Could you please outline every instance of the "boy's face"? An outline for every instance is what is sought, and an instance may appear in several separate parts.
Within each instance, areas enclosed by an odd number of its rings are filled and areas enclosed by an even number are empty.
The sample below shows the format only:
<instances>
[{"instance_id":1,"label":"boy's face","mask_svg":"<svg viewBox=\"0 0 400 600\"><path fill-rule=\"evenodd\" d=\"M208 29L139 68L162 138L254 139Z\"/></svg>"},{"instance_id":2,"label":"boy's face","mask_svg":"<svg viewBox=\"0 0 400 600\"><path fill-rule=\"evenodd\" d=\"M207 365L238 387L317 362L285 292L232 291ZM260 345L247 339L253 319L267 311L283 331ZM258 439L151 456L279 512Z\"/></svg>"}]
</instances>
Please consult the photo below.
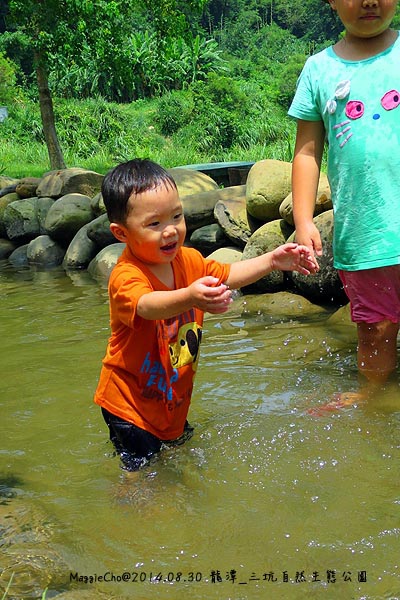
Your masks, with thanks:
<instances>
[{"instance_id":1,"label":"boy's face","mask_svg":"<svg viewBox=\"0 0 400 600\"><path fill-rule=\"evenodd\" d=\"M183 208L177 191L163 185L135 196L131 196L128 202L128 214L125 224L112 223L110 227L115 237L128 245L133 254L144 263L149 265L155 265L171 263L179 249L183 245L186 233L186 227L183 212Z\"/></svg>"},{"instance_id":2,"label":"boy's face","mask_svg":"<svg viewBox=\"0 0 400 600\"><path fill-rule=\"evenodd\" d=\"M329 0L330 7L336 11L345 28L347 33L359 38L365 38L376 37L388 29L396 11L398 0Z\"/></svg>"}]
</instances>

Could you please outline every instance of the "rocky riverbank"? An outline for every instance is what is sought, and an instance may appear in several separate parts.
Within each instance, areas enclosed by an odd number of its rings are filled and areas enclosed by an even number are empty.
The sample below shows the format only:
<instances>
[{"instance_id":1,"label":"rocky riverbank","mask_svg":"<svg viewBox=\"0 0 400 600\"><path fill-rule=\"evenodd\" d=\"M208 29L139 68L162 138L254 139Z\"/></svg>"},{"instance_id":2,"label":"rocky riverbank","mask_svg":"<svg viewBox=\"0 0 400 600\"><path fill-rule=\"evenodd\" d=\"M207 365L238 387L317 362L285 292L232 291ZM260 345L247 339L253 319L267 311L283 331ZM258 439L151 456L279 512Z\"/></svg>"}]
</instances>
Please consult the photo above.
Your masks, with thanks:
<instances>
[{"instance_id":1,"label":"rocky riverbank","mask_svg":"<svg viewBox=\"0 0 400 600\"><path fill-rule=\"evenodd\" d=\"M100 191L103 175L77 168L48 172L41 179L31 178L16 180L0 176L0 259L7 260L17 268L30 267L46 269L61 265L67 271L87 269L91 276L102 284L106 283L110 272L122 250L123 244L118 243L111 233ZM220 188L216 180L194 168L177 167L169 170L176 181L183 205L188 231L187 244L196 248L205 256L211 255L223 262L232 262L258 255L295 238L292 211L290 177L292 164L274 160L263 160L253 164L243 176L244 183ZM319 188L314 220L320 230L324 245L324 254L320 261L320 272L308 278L297 273L273 272L242 292L261 294L285 291L295 292L314 303L339 305L346 302L341 283L333 266L332 247L333 214L330 191L326 176L322 173Z\"/></svg>"}]
</instances>

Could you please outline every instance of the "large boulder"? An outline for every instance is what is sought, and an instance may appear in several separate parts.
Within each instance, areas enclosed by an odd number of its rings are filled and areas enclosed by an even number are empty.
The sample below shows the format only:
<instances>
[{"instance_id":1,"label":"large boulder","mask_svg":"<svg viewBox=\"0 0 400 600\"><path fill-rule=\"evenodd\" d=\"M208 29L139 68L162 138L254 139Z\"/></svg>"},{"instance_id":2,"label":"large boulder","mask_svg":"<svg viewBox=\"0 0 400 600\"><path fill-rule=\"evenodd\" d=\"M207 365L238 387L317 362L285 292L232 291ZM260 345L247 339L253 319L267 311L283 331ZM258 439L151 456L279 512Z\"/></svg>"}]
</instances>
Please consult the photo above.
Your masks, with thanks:
<instances>
[{"instance_id":1,"label":"large boulder","mask_svg":"<svg viewBox=\"0 0 400 600\"><path fill-rule=\"evenodd\" d=\"M277 247L285 243L287 239L294 230L283 219L278 219L265 224L253 233L243 252L242 260L252 258L273 250ZM281 271L273 271L256 282L242 289L246 293L259 293L274 292L282 289L286 279L285 273Z\"/></svg>"},{"instance_id":2,"label":"large boulder","mask_svg":"<svg viewBox=\"0 0 400 600\"><path fill-rule=\"evenodd\" d=\"M214 188L210 190L184 196L181 196L187 230L191 232L201 227L215 223L214 209L216 205L221 199L226 198L231 195L237 194L236 188ZM241 188L242 194L244 186L237 186Z\"/></svg>"},{"instance_id":3,"label":"large boulder","mask_svg":"<svg viewBox=\"0 0 400 600\"><path fill-rule=\"evenodd\" d=\"M45 228L50 236L65 246L69 244L81 227L90 222L94 217L91 205L91 201L89 197L79 193L71 193L60 198L54 202L47 214L45 222Z\"/></svg>"},{"instance_id":4,"label":"large boulder","mask_svg":"<svg viewBox=\"0 0 400 600\"><path fill-rule=\"evenodd\" d=\"M99 249L95 242L89 238L88 233L90 223L80 228L78 232L77 232L67 248L63 261L63 266L65 270L86 268L97 253Z\"/></svg>"},{"instance_id":5,"label":"large boulder","mask_svg":"<svg viewBox=\"0 0 400 600\"><path fill-rule=\"evenodd\" d=\"M290 272L289 276L295 284L296 289L306 297L312 300L329 304L332 303L342 303L346 302L346 296L344 290L337 272L333 265L333 253L332 249L333 229L333 210L329 210L321 214L314 218L314 222L320 232L323 248L323 255L317 259L321 270L309 277L297 272ZM295 241L295 233L287 240L290 241Z\"/></svg>"},{"instance_id":6,"label":"large boulder","mask_svg":"<svg viewBox=\"0 0 400 600\"><path fill-rule=\"evenodd\" d=\"M220 225L232 243L243 249L250 237L263 223L250 215L247 210L246 203L246 186L242 185L224 189L217 202L214 209L214 215L215 219Z\"/></svg>"},{"instance_id":7,"label":"large boulder","mask_svg":"<svg viewBox=\"0 0 400 600\"><path fill-rule=\"evenodd\" d=\"M16 247L13 252L9 255L8 260L15 268L28 267L29 265L27 254L29 243Z\"/></svg>"},{"instance_id":8,"label":"large boulder","mask_svg":"<svg viewBox=\"0 0 400 600\"><path fill-rule=\"evenodd\" d=\"M177 186L180 198L187 196L209 191L218 188L218 184L209 176L197 170L178 167L168 169L168 171L174 179Z\"/></svg>"},{"instance_id":9,"label":"large boulder","mask_svg":"<svg viewBox=\"0 0 400 600\"><path fill-rule=\"evenodd\" d=\"M282 202L291 191L291 163L287 162L269 159L256 162L252 167L249 172L246 185L246 197L247 209L250 215L263 222L266 222L280 218L279 208Z\"/></svg>"},{"instance_id":10,"label":"large boulder","mask_svg":"<svg viewBox=\"0 0 400 600\"><path fill-rule=\"evenodd\" d=\"M37 196L37 188L40 182L41 182L41 178L27 177L21 179L16 186L16 192L21 199L34 197Z\"/></svg>"},{"instance_id":11,"label":"large boulder","mask_svg":"<svg viewBox=\"0 0 400 600\"><path fill-rule=\"evenodd\" d=\"M297 294L286 291L281 292L242 296L235 301L234 310L239 310L243 316L262 316L273 322L278 319L279 321L286 320L302 319L303 320L329 314L326 308L311 302L305 298Z\"/></svg>"},{"instance_id":12,"label":"large boulder","mask_svg":"<svg viewBox=\"0 0 400 600\"><path fill-rule=\"evenodd\" d=\"M27 248L27 263L45 268L57 266L62 264L65 252L65 250L50 237L47 235L40 235L30 242Z\"/></svg>"},{"instance_id":13,"label":"large boulder","mask_svg":"<svg viewBox=\"0 0 400 600\"><path fill-rule=\"evenodd\" d=\"M0 198L7 194L12 193L14 193L19 182L19 180L17 179L12 178L3 176L0 176Z\"/></svg>"},{"instance_id":14,"label":"large boulder","mask_svg":"<svg viewBox=\"0 0 400 600\"><path fill-rule=\"evenodd\" d=\"M207 258L215 260L223 264L230 264L241 261L242 257L242 251L236 247L229 246L225 246L225 247L215 250L210 254L209 254Z\"/></svg>"},{"instance_id":15,"label":"large boulder","mask_svg":"<svg viewBox=\"0 0 400 600\"><path fill-rule=\"evenodd\" d=\"M108 219L107 214L102 214L96 218L91 221L88 225L87 230L87 237L95 243L99 250L109 245L117 242L116 238L115 238L110 229L110 223Z\"/></svg>"},{"instance_id":16,"label":"large boulder","mask_svg":"<svg viewBox=\"0 0 400 600\"><path fill-rule=\"evenodd\" d=\"M190 245L195 248L205 256L214 250L226 246L229 242L222 228L216 223L202 227L195 230L190 237Z\"/></svg>"},{"instance_id":17,"label":"large boulder","mask_svg":"<svg viewBox=\"0 0 400 600\"><path fill-rule=\"evenodd\" d=\"M5 176L0 176L0 190L1 190L10 186L15 185L16 187L17 183L18 185L19 179L9 177Z\"/></svg>"},{"instance_id":18,"label":"large boulder","mask_svg":"<svg viewBox=\"0 0 400 600\"><path fill-rule=\"evenodd\" d=\"M5 228L7 237L11 240L16 240L22 243L29 241L40 235L46 233L46 229L45 222L47 214L53 204L53 200L49 198L42 198L34 197L23 200L18 200L10 203L5 207L3 215L3 224Z\"/></svg>"},{"instance_id":19,"label":"large boulder","mask_svg":"<svg viewBox=\"0 0 400 600\"><path fill-rule=\"evenodd\" d=\"M327 176L325 173L321 173L317 192L314 213L314 217L321 213L332 209L332 203L331 192ZM284 199L279 208L280 216L291 225L294 226L293 211L292 192Z\"/></svg>"},{"instance_id":20,"label":"large boulder","mask_svg":"<svg viewBox=\"0 0 400 600\"><path fill-rule=\"evenodd\" d=\"M124 243L115 243L104 248L95 256L89 264L88 269L89 274L95 279L106 286L110 275L110 274L119 257L126 246Z\"/></svg>"},{"instance_id":21,"label":"large boulder","mask_svg":"<svg viewBox=\"0 0 400 600\"><path fill-rule=\"evenodd\" d=\"M101 192L98 192L91 200L91 205L93 212L96 216L102 215L102 214L106 213L106 207L105 207L103 198Z\"/></svg>"},{"instance_id":22,"label":"large boulder","mask_svg":"<svg viewBox=\"0 0 400 600\"><path fill-rule=\"evenodd\" d=\"M6 228L4 222L4 213L8 205L16 201L21 200L16 192L9 192L0 198L0 237L7 237Z\"/></svg>"},{"instance_id":23,"label":"large boulder","mask_svg":"<svg viewBox=\"0 0 400 600\"><path fill-rule=\"evenodd\" d=\"M54 198L59 198L68 194L77 193L93 198L100 190L104 176L92 171L79 168L62 169L45 174L37 188L37 194L39 197L44 196Z\"/></svg>"}]
</instances>

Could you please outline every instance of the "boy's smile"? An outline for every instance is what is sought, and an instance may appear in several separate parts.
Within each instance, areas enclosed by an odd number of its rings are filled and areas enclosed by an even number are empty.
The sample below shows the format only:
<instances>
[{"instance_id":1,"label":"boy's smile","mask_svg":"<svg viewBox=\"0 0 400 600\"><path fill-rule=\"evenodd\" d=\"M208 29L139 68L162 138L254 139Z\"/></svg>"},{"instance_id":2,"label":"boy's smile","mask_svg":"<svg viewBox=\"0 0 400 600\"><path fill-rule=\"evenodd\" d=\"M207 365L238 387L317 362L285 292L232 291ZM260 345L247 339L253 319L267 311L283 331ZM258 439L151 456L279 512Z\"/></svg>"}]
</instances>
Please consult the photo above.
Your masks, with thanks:
<instances>
[{"instance_id":1,"label":"boy's smile","mask_svg":"<svg viewBox=\"0 0 400 600\"><path fill-rule=\"evenodd\" d=\"M186 227L183 212L183 208L176 189L162 185L156 188L131 197L128 202L128 214L125 224L111 224L111 229L116 237L127 244L134 255L150 268L171 263L184 242L186 234Z\"/></svg>"}]
</instances>

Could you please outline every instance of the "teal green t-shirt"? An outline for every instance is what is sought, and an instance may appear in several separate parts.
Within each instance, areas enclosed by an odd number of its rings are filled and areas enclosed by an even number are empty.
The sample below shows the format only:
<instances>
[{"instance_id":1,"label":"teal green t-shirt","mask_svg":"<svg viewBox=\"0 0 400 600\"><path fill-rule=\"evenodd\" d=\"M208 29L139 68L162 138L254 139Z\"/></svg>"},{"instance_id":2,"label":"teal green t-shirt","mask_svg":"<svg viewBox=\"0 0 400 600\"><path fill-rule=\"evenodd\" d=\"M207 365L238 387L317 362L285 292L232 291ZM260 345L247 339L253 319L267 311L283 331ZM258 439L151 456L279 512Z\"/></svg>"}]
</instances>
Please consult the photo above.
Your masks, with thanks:
<instances>
[{"instance_id":1,"label":"teal green t-shirt","mask_svg":"<svg viewBox=\"0 0 400 600\"><path fill-rule=\"evenodd\" d=\"M323 120L328 144L328 176L331 189L334 211L334 235L333 246L335 267L344 270L368 269L400 263L400 37L395 43L383 53L365 60L353 62L339 58L331 47L309 58L300 76L296 93L288 114L300 120L314 121Z\"/></svg>"}]
</instances>

